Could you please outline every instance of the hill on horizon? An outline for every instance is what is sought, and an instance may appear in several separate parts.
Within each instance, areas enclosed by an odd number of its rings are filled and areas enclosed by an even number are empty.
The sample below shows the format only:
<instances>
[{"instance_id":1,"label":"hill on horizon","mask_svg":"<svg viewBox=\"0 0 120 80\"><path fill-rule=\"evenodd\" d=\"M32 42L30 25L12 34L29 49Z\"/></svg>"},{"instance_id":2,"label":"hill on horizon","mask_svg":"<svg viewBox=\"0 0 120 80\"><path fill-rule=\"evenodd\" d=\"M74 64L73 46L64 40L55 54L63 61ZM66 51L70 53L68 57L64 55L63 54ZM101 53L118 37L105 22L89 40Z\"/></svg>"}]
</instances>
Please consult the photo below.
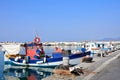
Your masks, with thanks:
<instances>
[{"instance_id":1,"label":"hill on horizon","mask_svg":"<svg viewBox=\"0 0 120 80\"><path fill-rule=\"evenodd\" d=\"M120 37L116 38L104 38L100 40L104 41L120 41Z\"/></svg>"}]
</instances>

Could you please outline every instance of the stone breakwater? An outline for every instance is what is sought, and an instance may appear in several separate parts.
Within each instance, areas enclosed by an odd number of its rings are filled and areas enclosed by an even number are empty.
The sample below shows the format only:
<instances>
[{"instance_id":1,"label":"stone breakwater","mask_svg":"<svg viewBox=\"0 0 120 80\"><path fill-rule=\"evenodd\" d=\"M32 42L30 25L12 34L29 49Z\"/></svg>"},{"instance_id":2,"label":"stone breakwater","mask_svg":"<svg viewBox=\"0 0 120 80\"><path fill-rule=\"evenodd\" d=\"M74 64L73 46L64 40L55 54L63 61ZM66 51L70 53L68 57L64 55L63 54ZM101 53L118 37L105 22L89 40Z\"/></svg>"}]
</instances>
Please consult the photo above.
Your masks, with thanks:
<instances>
[{"instance_id":1,"label":"stone breakwater","mask_svg":"<svg viewBox=\"0 0 120 80\"><path fill-rule=\"evenodd\" d=\"M83 74L78 75L80 76L70 75L63 75L53 74L53 75L43 79L41 80L89 80L94 76L96 75L94 74L100 73L101 70L107 66L105 65L108 65L111 61L115 59L119 56L120 56L120 50L113 52L108 55L104 57L96 57L94 58L92 63L82 63L75 66L76 67L82 67L83 71Z\"/></svg>"},{"instance_id":2,"label":"stone breakwater","mask_svg":"<svg viewBox=\"0 0 120 80\"><path fill-rule=\"evenodd\" d=\"M107 44L112 42L112 44L116 45L120 45L120 41L78 41L76 42L72 41L68 41L64 42L66 41L62 42L52 41L54 42L42 42L43 44L43 46L81 46L85 44L86 43L90 43L88 42L92 43L96 43L101 44L102 43ZM9 45L10 44L24 44L26 42L11 42L5 41L7 42L0 42L0 46L5 44Z\"/></svg>"}]
</instances>

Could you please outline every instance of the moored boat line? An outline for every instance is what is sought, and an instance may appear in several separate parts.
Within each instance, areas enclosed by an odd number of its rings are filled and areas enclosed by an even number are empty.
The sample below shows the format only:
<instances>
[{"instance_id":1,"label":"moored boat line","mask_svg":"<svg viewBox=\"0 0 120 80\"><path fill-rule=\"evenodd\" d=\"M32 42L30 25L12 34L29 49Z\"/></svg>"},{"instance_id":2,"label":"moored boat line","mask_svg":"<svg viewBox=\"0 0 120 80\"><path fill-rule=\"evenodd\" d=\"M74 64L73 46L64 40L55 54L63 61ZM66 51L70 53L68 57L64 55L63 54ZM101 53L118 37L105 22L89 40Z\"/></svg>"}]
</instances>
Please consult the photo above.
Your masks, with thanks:
<instances>
[{"instance_id":1,"label":"moored boat line","mask_svg":"<svg viewBox=\"0 0 120 80\"><path fill-rule=\"evenodd\" d=\"M110 48L110 53L113 51L115 51L119 49L120 49L120 43L118 42L112 42L113 46L109 44L111 44L111 42L83 42L79 45L76 45L82 47L84 44L89 45L93 45L94 43L94 45L95 46L91 46L92 49L92 47L97 48L97 46L95 44L99 45L98 44L102 45L104 43L104 47L106 48ZM12 45L10 44L14 45L12 44L18 45L19 44L20 45L25 43L9 43L7 44L1 44L4 45ZM78 62L78 61L81 62L80 58L79 60L75 60ZM78 43L76 41L76 44L75 42L73 46ZM54 45L57 46L59 47L59 45ZM43 44L45 45L44 42ZM63 44L62 46L64 46ZM60 46L61 48L61 45ZM100 47L101 47L101 46L100 45ZM113 47L114 47L114 48L113 49ZM94 50L95 50L95 49L94 48ZM101 50L101 49L100 48L100 50ZM95 56L95 58L96 58L96 57ZM71 61L70 60L70 62L71 62ZM74 61L73 62L74 64ZM61 63L62 63L62 62L61 61ZM40 62L40 64L41 64L41 63ZM92 64L92 63L91 62L91 64ZM82 65L82 64L81 63L81 65ZM88 65L88 64L87 63L87 65ZM90 48L90 47L89 47L89 48Z\"/></svg>"}]
</instances>

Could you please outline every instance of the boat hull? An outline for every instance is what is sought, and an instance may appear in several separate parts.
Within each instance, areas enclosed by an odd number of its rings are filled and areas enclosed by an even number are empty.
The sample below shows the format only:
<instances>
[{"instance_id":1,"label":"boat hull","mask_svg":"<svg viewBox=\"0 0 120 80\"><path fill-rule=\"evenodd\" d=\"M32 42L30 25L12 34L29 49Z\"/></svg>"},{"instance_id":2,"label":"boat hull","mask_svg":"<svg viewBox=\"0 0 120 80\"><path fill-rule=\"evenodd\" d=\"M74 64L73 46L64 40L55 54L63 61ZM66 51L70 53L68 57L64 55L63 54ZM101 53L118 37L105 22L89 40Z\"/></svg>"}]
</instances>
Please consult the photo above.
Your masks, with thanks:
<instances>
[{"instance_id":1,"label":"boat hull","mask_svg":"<svg viewBox=\"0 0 120 80\"><path fill-rule=\"evenodd\" d=\"M63 62L63 61L52 62L38 63L30 63L26 64L28 63L24 64L26 63L21 63L9 60L9 61L6 62L16 66L20 66L31 67L53 67L57 66L64 63ZM76 59L71 59L69 60L69 64L73 65L80 64L80 63L82 59L83 58L74 58Z\"/></svg>"},{"instance_id":2,"label":"boat hull","mask_svg":"<svg viewBox=\"0 0 120 80\"><path fill-rule=\"evenodd\" d=\"M13 65L18 66L32 67L53 67L57 66L64 63L63 62L63 61L65 57L59 57L55 58L46 58L46 61L44 61L44 59L33 60L29 60L29 62L25 63L24 64L23 59L18 60L20 61L15 61L15 58L10 58L8 59L10 60L6 61ZM68 61L70 65L76 65L81 63L82 57L87 55L90 53L82 53L78 54L72 54L67 57Z\"/></svg>"},{"instance_id":3,"label":"boat hull","mask_svg":"<svg viewBox=\"0 0 120 80\"><path fill-rule=\"evenodd\" d=\"M45 63L43 60L45 59L35 60L30 60L29 63L23 63L23 60L19 61L15 61L15 59L11 58L7 61L6 62L13 65L18 66L32 67L53 67L57 66L61 64L63 64L63 57L59 57L61 58L47 58ZM83 56L82 54L74 54L70 56L69 57L69 64L73 65L80 64Z\"/></svg>"}]
</instances>

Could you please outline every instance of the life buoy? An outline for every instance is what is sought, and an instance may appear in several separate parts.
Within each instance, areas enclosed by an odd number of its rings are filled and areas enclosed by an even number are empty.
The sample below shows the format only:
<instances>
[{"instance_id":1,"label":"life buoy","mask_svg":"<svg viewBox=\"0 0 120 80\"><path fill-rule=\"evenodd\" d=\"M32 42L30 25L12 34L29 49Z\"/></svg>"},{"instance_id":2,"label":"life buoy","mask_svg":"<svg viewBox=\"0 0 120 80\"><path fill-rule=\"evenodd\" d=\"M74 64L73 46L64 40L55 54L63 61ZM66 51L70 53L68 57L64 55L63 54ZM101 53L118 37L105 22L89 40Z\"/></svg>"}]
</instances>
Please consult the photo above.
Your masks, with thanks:
<instances>
[{"instance_id":1,"label":"life buoy","mask_svg":"<svg viewBox=\"0 0 120 80\"><path fill-rule=\"evenodd\" d=\"M39 37L35 37L34 41L35 43L39 43L40 42L40 38Z\"/></svg>"}]
</instances>

